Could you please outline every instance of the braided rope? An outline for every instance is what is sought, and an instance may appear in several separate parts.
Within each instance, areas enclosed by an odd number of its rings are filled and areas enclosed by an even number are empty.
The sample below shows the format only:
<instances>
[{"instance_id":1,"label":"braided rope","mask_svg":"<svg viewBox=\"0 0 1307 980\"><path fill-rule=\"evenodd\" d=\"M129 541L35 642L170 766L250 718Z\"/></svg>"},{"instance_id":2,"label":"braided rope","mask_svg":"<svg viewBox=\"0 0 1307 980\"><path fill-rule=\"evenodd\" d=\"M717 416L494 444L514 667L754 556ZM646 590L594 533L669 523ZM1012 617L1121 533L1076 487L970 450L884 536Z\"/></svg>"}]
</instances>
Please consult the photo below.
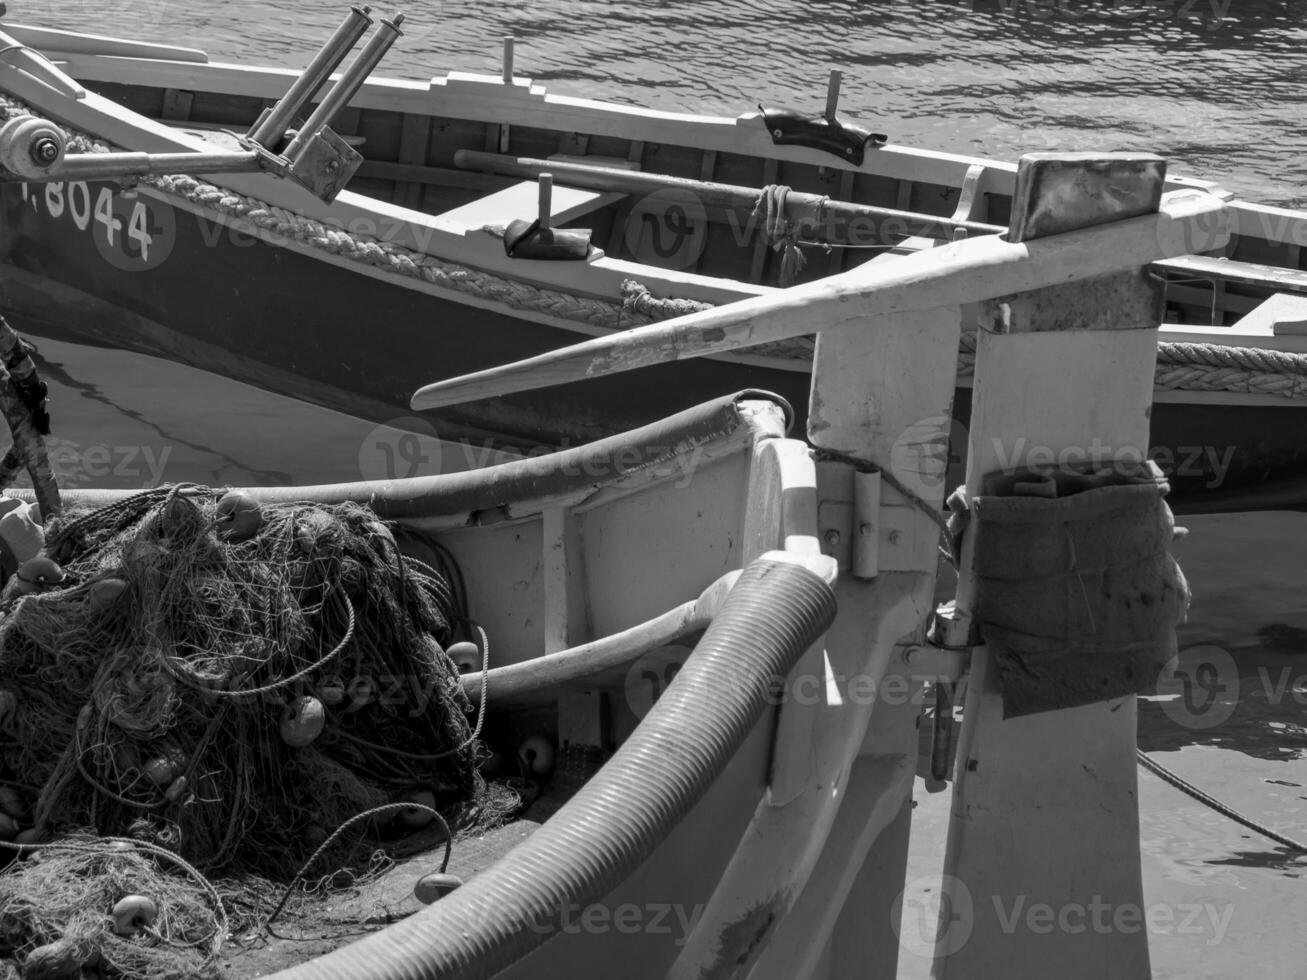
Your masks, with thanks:
<instances>
[{"instance_id":1,"label":"braided rope","mask_svg":"<svg viewBox=\"0 0 1307 980\"><path fill-rule=\"evenodd\" d=\"M632 279L621 283L622 301L615 302L538 287L439 259L371 236L331 227L319 221L183 174L142 178L142 183L250 224L274 237L284 238L370 266L517 309L541 312L561 319L619 328L637 326L711 309L715 305L687 299L654 297L644 285ZM1254 348L1160 342L1155 386L1164 390L1234 391L1294 398L1307 397L1307 355ZM774 248L781 250L794 246L787 236L784 202L788 188L772 185L764 190L755 209ZM796 360L812 357L812 339L799 338L750 348L756 354ZM974 376L976 333L963 334L959 352L958 376ZM70 147L78 152L110 152L110 145L83 134L66 130ZM0 94L0 113L6 119L30 113L28 106ZM786 255L792 266L798 262Z\"/></svg>"},{"instance_id":2,"label":"braided rope","mask_svg":"<svg viewBox=\"0 0 1307 980\"><path fill-rule=\"evenodd\" d=\"M623 301L617 302L543 288L440 259L358 232L352 232L186 175L165 175L141 178L142 183L253 226L274 239L289 240L363 264L517 309L544 313L561 319L617 328L637 326L679 316L711 306L688 300L656 299L641 284L628 280L622 284ZM84 153L111 152L109 144L64 128L71 149ZM28 106L0 95L0 110L6 119L31 113Z\"/></svg>"},{"instance_id":3,"label":"braided rope","mask_svg":"<svg viewBox=\"0 0 1307 980\"><path fill-rule=\"evenodd\" d=\"M1307 354L1205 343L1164 342L1159 342L1154 386L1161 390L1220 391L1274 395L1290 399L1307 397ZM957 374L961 377L974 377L978 333L969 331L961 337Z\"/></svg>"}]
</instances>

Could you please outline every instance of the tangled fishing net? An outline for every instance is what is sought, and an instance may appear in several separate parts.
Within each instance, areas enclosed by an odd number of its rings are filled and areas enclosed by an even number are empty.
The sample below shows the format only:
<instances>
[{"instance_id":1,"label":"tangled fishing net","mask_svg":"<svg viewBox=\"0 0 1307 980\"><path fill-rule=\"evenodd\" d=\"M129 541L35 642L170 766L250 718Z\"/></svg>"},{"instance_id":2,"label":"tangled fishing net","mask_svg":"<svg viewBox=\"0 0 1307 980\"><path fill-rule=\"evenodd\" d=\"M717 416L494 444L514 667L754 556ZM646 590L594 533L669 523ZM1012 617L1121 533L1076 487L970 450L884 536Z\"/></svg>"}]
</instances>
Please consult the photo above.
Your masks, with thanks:
<instances>
[{"instance_id":1,"label":"tangled fishing net","mask_svg":"<svg viewBox=\"0 0 1307 980\"><path fill-rule=\"evenodd\" d=\"M0 819L26 829L17 838L40 849L0 875L0 978L6 957L23 964L24 976L55 976L39 960L56 944L69 962L100 963L106 976L159 978L201 975L226 917L207 876L233 882L293 882L306 858L322 849L315 863L338 869L365 869L394 825L374 820L365 834L332 832L360 813L408 798L428 801L456 828L488 828L508 817L515 802L484 783L476 769L478 744L457 669L444 649L468 624L456 566L438 570L402 555L390 529L360 505L259 504L242 494L174 487L144 492L97 511L56 518L46 529L46 554L65 576L46 592L12 579L0 600ZM150 896L160 909L158 921L127 936L115 934L114 903L133 894ZM110 847L111 837L137 842Z\"/></svg>"}]
</instances>

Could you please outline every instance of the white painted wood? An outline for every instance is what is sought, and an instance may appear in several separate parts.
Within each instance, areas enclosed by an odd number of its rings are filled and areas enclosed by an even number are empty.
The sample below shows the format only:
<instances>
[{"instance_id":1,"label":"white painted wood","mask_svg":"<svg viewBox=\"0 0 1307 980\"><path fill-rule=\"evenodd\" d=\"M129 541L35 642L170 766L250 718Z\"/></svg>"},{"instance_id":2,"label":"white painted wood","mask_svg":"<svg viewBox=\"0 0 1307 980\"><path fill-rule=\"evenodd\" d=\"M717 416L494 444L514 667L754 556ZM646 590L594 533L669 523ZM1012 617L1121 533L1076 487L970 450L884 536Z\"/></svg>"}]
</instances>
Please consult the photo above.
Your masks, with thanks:
<instances>
[{"instance_id":1,"label":"white painted wood","mask_svg":"<svg viewBox=\"0 0 1307 980\"><path fill-rule=\"evenodd\" d=\"M1082 280L1145 265L1158 256L1180 254L1189 248L1223 243L1229 238L1222 203L1199 192L1178 192L1163 199L1160 213L1015 245L993 235L956 242L882 263L867 263L848 272L781 291L774 295L635 329L508 365L425 386L410 400L413 409L428 409L605 375L683 358L721 353L763 343L866 323L872 319L978 301ZM820 402L814 401L814 414L820 414Z\"/></svg>"},{"instance_id":2,"label":"white painted wood","mask_svg":"<svg viewBox=\"0 0 1307 980\"><path fill-rule=\"evenodd\" d=\"M1258 333L1265 331L1277 338L1307 339L1307 296L1279 293L1269 298L1240 320L1231 329Z\"/></svg>"},{"instance_id":3,"label":"white painted wood","mask_svg":"<svg viewBox=\"0 0 1307 980\"><path fill-rule=\"evenodd\" d=\"M722 954L716 940L744 915L763 907L783 922L804 894L803 915L832 923L839 914L838 894L819 887L823 903L809 908L805 891L827 847L839 853L857 839L875 837L877 818L859 804L846 804L846 789L878 703L874 695L900 637L919 628L930 606L935 560L932 548L911 572L885 573L873 581L854 579L844 567L835 585L840 615L822 643L815 645L790 675L778 722L770 789L670 976L697 977ZM849 322L819 334L809 428L812 444L880 464L903 483L918 486L928 505L941 501L944 459L899 451L905 431L932 443L947 428L960 323L959 307ZM818 469L817 496L853 503L853 468L846 464L823 463ZM870 793L886 793L885 805L895 813L903 800L903 784L881 777ZM913 771L906 751L890 752L887 771ZM902 726L914 741L916 729L909 715ZM761 955L762 946L738 952L749 958ZM845 810L845 830L831 834ZM908 260L896 257L883 265L900 265ZM917 510L921 523L930 524L930 517ZM921 421L938 417L934 429Z\"/></svg>"},{"instance_id":4,"label":"white painted wood","mask_svg":"<svg viewBox=\"0 0 1307 980\"><path fill-rule=\"evenodd\" d=\"M965 706L945 868L945 886L961 894L944 912L967 907L966 922L944 921L935 980L1001 976L1008 980L1045 980L1053 963L1061 980L1143 980L1150 975L1146 931L1043 929L1024 917L1031 907L1047 905L1074 925L1096 898L1127 914L1142 914L1136 789L1135 698L1005 720L992 661L983 648L974 652ZM977 493L983 474L1018 465L1033 452L1092 449L1091 439L1117 452L1146 448L1157 331L1143 330L980 335L967 474L967 489ZM958 604L965 609L973 597L969 544L964 550Z\"/></svg>"},{"instance_id":5,"label":"white painted wood","mask_svg":"<svg viewBox=\"0 0 1307 980\"><path fill-rule=\"evenodd\" d=\"M437 217L446 222L477 229L487 226L503 226L514 220L534 220L537 216L538 185L536 181L522 181L509 187L457 208L442 213ZM553 187L550 201L549 216L552 223L564 224L621 199L622 194L591 191L557 184Z\"/></svg>"}]
</instances>

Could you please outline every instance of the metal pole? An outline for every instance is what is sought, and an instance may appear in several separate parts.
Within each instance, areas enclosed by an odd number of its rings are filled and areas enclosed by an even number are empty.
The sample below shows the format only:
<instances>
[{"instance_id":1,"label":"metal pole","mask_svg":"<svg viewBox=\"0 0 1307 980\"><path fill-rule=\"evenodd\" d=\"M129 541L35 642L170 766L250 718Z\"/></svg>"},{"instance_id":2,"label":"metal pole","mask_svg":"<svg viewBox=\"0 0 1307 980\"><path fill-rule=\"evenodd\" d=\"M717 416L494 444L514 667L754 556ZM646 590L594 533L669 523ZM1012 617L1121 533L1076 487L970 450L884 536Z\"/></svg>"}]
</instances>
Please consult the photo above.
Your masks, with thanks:
<instances>
[{"instance_id":1,"label":"metal pole","mask_svg":"<svg viewBox=\"0 0 1307 980\"><path fill-rule=\"evenodd\" d=\"M404 18L403 14L396 14L391 21L382 20L376 32L337 82L322 100L285 150L284 156L292 161L315 134L330 123L332 119L354 96L390 48L402 34L400 27Z\"/></svg>"},{"instance_id":2,"label":"metal pole","mask_svg":"<svg viewBox=\"0 0 1307 980\"><path fill-rule=\"evenodd\" d=\"M370 7L354 7L337 29L266 117L252 126L247 136L273 152L297 114L318 92L372 23Z\"/></svg>"}]
</instances>

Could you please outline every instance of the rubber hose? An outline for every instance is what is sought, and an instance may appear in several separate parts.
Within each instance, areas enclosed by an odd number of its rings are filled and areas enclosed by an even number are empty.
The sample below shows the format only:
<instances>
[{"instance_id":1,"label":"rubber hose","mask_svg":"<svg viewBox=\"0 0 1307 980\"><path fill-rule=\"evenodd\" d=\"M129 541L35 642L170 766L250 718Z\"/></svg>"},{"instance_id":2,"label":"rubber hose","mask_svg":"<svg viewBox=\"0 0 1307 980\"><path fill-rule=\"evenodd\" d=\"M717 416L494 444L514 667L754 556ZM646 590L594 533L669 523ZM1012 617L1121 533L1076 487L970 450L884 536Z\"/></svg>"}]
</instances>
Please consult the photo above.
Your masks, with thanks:
<instances>
[{"instance_id":1,"label":"rubber hose","mask_svg":"<svg viewBox=\"0 0 1307 980\"><path fill-rule=\"evenodd\" d=\"M746 568L718 614L678 674L627 741L579 793L522 844L468 884L414 916L326 956L280 973L277 977L395 980L490 978L535 949L561 929L559 910L586 906L599 901L639 866L703 795L729 762L771 702L773 685L787 675L804 651L827 629L836 614L834 593L818 575L798 564L763 557Z\"/></svg>"}]
</instances>

